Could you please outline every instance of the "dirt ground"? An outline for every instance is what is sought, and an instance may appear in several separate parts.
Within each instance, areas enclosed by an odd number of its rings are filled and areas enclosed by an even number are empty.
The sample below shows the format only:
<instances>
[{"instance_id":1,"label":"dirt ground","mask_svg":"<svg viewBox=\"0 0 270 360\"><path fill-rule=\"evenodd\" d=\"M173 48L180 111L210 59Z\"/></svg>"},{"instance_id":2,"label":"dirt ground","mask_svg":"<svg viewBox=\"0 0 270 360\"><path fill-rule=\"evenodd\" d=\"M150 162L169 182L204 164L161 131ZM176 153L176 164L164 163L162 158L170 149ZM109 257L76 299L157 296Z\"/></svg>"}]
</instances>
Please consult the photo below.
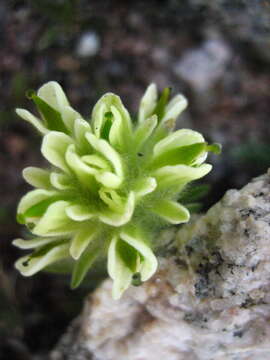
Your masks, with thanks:
<instances>
[{"instance_id":1,"label":"dirt ground","mask_svg":"<svg viewBox=\"0 0 270 360\"><path fill-rule=\"evenodd\" d=\"M102 271L96 271L78 291L69 290L69 277L62 275L40 274L25 280L14 270L13 263L21 253L10 244L13 238L25 236L25 229L16 223L15 217L17 202L29 188L22 179L21 170L28 165L40 166L45 163L40 154L40 138L33 129L15 115L14 110L17 106L33 110L33 106L25 96L26 89L36 89L48 80L56 80L62 84L73 106L88 118L94 104L104 92L111 91L121 96L124 102L134 116L140 98L149 82L156 82L160 89L166 86L172 87L173 93L182 92L189 98L189 108L178 122L178 127L188 127L202 132L208 141L219 142L223 145L223 155L211 159L215 169L204 181L211 184L211 190L204 202L205 209L222 197L227 189L244 185L250 178L262 174L270 165L269 117L270 111L270 1L234 0L174 0L122 1L52 0L28 1L2 0L0 6L0 248L0 360L16 359L43 359L56 342L68 323L79 313L84 296L97 285L106 274Z\"/></svg>"}]
</instances>

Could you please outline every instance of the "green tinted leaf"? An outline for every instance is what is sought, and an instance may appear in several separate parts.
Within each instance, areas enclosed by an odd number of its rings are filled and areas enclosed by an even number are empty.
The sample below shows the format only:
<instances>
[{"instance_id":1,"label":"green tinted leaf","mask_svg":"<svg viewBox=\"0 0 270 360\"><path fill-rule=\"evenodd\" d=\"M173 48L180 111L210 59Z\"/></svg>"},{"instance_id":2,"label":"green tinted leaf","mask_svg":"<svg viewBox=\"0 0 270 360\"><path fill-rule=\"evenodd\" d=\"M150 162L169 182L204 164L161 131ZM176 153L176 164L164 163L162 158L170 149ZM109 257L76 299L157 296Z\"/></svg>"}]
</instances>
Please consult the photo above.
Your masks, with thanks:
<instances>
[{"instance_id":1,"label":"green tinted leaf","mask_svg":"<svg viewBox=\"0 0 270 360\"><path fill-rule=\"evenodd\" d=\"M154 108L153 114L156 114L158 118L159 122L162 119L165 113L165 108L168 102L171 90L170 88L165 88L162 92L155 109Z\"/></svg>"},{"instance_id":2,"label":"green tinted leaf","mask_svg":"<svg viewBox=\"0 0 270 360\"><path fill-rule=\"evenodd\" d=\"M104 113L105 120L106 119L104 124L103 125L101 132L101 138L108 140L110 131L112 124L113 119L113 115L111 111Z\"/></svg>"},{"instance_id":3,"label":"green tinted leaf","mask_svg":"<svg viewBox=\"0 0 270 360\"><path fill-rule=\"evenodd\" d=\"M124 241L120 240L117 242L117 246L116 250L119 254L127 267L133 272L135 272L136 271L137 259L138 254L136 250L131 246L127 243Z\"/></svg>"},{"instance_id":4,"label":"green tinted leaf","mask_svg":"<svg viewBox=\"0 0 270 360\"><path fill-rule=\"evenodd\" d=\"M78 261L76 261L72 275L71 286L72 290L78 287L86 275L92 265L99 255L100 249L96 248L96 249L87 248L80 257Z\"/></svg>"},{"instance_id":5,"label":"green tinted leaf","mask_svg":"<svg viewBox=\"0 0 270 360\"><path fill-rule=\"evenodd\" d=\"M179 165L177 164L191 165L196 158L200 156L203 152L205 152L206 147L206 143L197 143L190 145L186 146L182 146L178 148L174 148L163 153L157 157L155 159L153 162L151 167L154 168L166 166L171 165Z\"/></svg>"},{"instance_id":6,"label":"green tinted leaf","mask_svg":"<svg viewBox=\"0 0 270 360\"><path fill-rule=\"evenodd\" d=\"M40 248L39 248L32 253L29 257L29 259L30 259L43 256L47 254L49 251L58 246L62 244L67 243L67 240L65 239L60 239L62 240L55 241L51 243L45 245Z\"/></svg>"},{"instance_id":7,"label":"green tinted leaf","mask_svg":"<svg viewBox=\"0 0 270 360\"><path fill-rule=\"evenodd\" d=\"M210 190L210 186L206 184L201 184L203 185L191 186L186 188L182 193L179 198L179 201L181 201L181 203L192 202L199 200L204 197L208 194Z\"/></svg>"},{"instance_id":8,"label":"green tinted leaf","mask_svg":"<svg viewBox=\"0 0 270 360\"><path fill-rule=\"evenodd\" d=\"M70 274L72 271L74 267L74 260L71 258L67 258L56 262L48 266L44 269L44 271L52 273L63 274Z\"/></svg>"},{"instance_id":9,"label":"green tinted leaf","mask_svg":"<svg viewBox=\"0 0 270 360\"><path fill-rule=\"evenodd\" d=\"M200 212L203 206L201 203L192 203L190 204L186 204L185 206L189 211L191 213L196 213Z\"/></svg>"},{"instance_id":10,"label":"green tinted leaf","mask_svg":"<svg viewBox=\"0 0 270 360\"><path fill-rule=\"evenodd\" d=\"M38 217L42 216L48 207L48 206L54 202L63 198L64 197L56 196L55 196L48 199L46 199L34 205L28 209L27 210L24 214L24 217Z\"/></svg>"},{"instance_id":11,"label":"green tinted leaf","mask_svg":"<svg viewBox=\"0 0 270 360\"><path fill-rule=\"evenodd\" d=\"M68 257L68 243L62 243L59 245L51 247L53 248L46 249L46 252L40 251L38 255L33 256L32 253L30 256L28 255L21 258L16 261L15 266L24 276L29 276L33 275L44 268L51 264L64 258Z\"/></svg>"},{"instance_id":12,"label":"green tinted leaf","mask_svg":"<svg viewBox=\"0 0 270 360\"><path fill-rule=\"evenodd\" d=\"M177 224L184 223L188 221L190 217L189 212L186 208L186 207L176 202L167 200L160 200L155 206L152 211L154 212L170 223L173 224Z\"/></svg>"},{"instance_id":13,"label":"green tinted leaf","mask_svg":"<svg viewBox=\"0 0 270 360\"><path fill-rule=\"evenodd\" d=\"M16 221L20 224L24 225L25 223L25 218L23 214L17 214L16 217Z\"/></svg>"},{"instance_id":14,"label":"green tinted leaf","mask_svg":"<svg viewBox=\"0 0 270 360\"><path fill-rule=\"evenodd\" d=\"M32 99L35 103L45 122L48 129L62 132L67 133L68 133L68 131L62 119L62 118L61 114L42 99L38 96L32 93L31 97Z\"/></svg>"}]
</instances>

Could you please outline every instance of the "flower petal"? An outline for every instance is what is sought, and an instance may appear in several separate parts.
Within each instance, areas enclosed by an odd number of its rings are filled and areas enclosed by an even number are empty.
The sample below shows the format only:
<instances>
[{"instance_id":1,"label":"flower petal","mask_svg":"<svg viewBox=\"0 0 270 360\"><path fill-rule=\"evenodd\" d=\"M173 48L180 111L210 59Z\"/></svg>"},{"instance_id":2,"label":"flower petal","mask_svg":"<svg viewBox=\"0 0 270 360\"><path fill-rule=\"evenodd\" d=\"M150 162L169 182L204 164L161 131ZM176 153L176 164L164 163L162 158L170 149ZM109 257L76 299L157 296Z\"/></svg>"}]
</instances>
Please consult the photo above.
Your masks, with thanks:
<instances>
[{"instance_id":1,"label":"flower petal","mask_svg":"<svg viewBox=\"0 0 270 360\"><path fill-rule=\"evenodd\" d=\"M107 171L102 171L104 172L98 172L95 176L96 180L102 184L104 186L112 189L116 189L119 188L122 182L122 179L118 176L111 172Z\"/></svg>"},{"instance_id":2,"label":"flower petal","mask_svg":"<svg viewBox=\"0 0 270 360\"><path fill-rule=\"evenodd\" d=\"M51 188L50 177L50 171L46 170L36 167L28 167L23 170L22 174L25 180L31 185L38 188L49 189Z\"/></svg>"},{"instance_id":3,"label":"flower petal","mask_svg":"<svg viewBox=\"0 0 270 360\"><path fill-rule=\"evenodd\" d=\"M151 135L153 132L156 126L157 126L158 120L156 115L154 115L140 123L137 128L134 135L134 146L136 149L137 152L138 150L138 149L144 145L144 144Z\"/></svg>"},{"instance_id":4,"label":"flower petal","mask_svg":"<svg viewBox=\"0 0 270 360\"><path fill-rule=\"evenodd\" d=\"M142 255L143 259L141 260L141 264L139 269L136 269L140 272L142 281L145 281L149 279L156 271L158 265L157 260L150 247L144 242L140 236L139 236L133 231L134 232L127 230L126 231L122 231L120 234L120 238L122 239L135 249Z\"/></svg>"},{"instance_id":5,"label":"flower petal","mask_svg":"<svg viewBox=\"0 0 270 360\"><path fill-rule=\"evenodd\" d=\"M16 246L21 249L28 250L26 249L31 249L40 247L54 242L59 241L59 238L50 237L44 238L46 237L38 237L40 238L36 238L29 240L17 239L13 240L12 244Z\"/></svg>"},{"instance_id":6,"label":"flower petal","mask_svg":"<svg viewBox=\"0 0 270 360\"><path fill-rule=\"evenodd\" d=\"M179 190L187 183L200 178L204 176L211 171L212 165L208 164L204 164L198 167L193 167L185 165L166 166L159 169L153 172L153 173L158 183L158 188L165 188L169 189L173 187Z\"/></svg>"},{"instance_id":7,"label":"flower petal","mask_svg":"<svg viewBox=\"0 0 270 360\"><path fill-rule=\"evenodd\" d=\"M92 188L94 190L96 187L94 176L98 171L96 169L92 168L82 161L81 157L76 153L74 144L73 144L68 147L68 148L65 155L66 162L70 168L74 172L81 183L88 188Z\"/></svg>"},{"instance_id":8,"label":"flower petal","mask_svg":"<svg viewBox=\"0 0 270 360\"><path fill-rule=\"evenodd\" d=\"M111 168L109 164L105 159L98 155L85 155L81 157L84 162L92 167L96 168L99 170L111 170Z\"/></svg>"},{"instance_id":9,"label":"flower petal","mask_svg":"<svg viewBox=\"0 0 270 360\"><path fill-rule=\"evenodd\" d=\"M52 131L46 135L43 140L41 148L41 151L44 157L52 164L59 168L68 173L70 172L65 160L65 154L69 145L74 143L73 142L72 138L65 134L60 132Z\"/></svg>"},{"instance_id":10,"label":"flower petal","mask_svg":"<svg viewBox=\"0 0 270 360\"><path fill-rule=\"evenodd\" d=\"M72 289L77 288L80 284L93 264L95 260L96 260L100 253L101 249L97 247L93 249L91 249L91 243L90 245L90 249L87 248L81 255L79 259L76 261L72 275L71 286Z\"/></svg>"},{"instance_id":11,"label":"flower petal","mask_svg":"<svg viewBox=\"0 0 270 360\"><path fill-rule=\"evenodd\" d=\"M136 182L136 183L133 190L134 190L137 199L138 198L142 197L152 192L156 189L157 185L156 179L152 177L145 177L147 178L143 178Z\"/></svg>"},{"instance_id":12,"label":"flower petal","mask_svg":"<svg viewBox=\"0 0 270 360\"><path fill-rule=\"evenodd\" d=\"M143 122L152 115L157 103L158 94L156 85L152 83L147 87L146 91L141 100L139 108L138 119L139 123Z\"/></svg>"},{"instance_id":13,"label":"flower petal","mask_svg":"<svg viewBox=\"0 0 270 360\"><path fill-rule=\"evenodd\" d=\"M97 228L93 226L88 226L78 231L78 232L74 237L72 240L70 250L70 254L75 260L79 259L82 254L89 244L93 239L97 233Z\"/></svg>"},{"instance_id":14,"label":"flower petal","mask_svg":"<svg viewBox=\"0 0 270 360\"><path fill-rule=\"evenodd\" d=\"M121 213L123 210L124 205L125 201L115 190L108 188L102 188L99 190L99 194L100 198L109 208L117 213Z\"/></svg>"},{"instance_id":15,"label":"flower petal","mask_svg":"<svg viewBox=\"0 0 270 360\"><path fill-rule=\"evenodd\" d=\"M74 123L74 135L77 143L79 147L85 151L89 149L90 148L89 143L86 139L85 136L86 133L89 132L91 133L91 128L88 122L82 119L78 118L77 118Z\"/></svg>"},{"instance_id":16,"label":"flower petal","mask_svg":"<svg viewBox=\"0 0 270 360\"><path fill-rule=\"evenodd\" d=\"M65 235L69 235L77 229L78 225L66 215L66 208L70 206L70 202L60 200L55 202L48 207L46 211L32 231L34 234L42 236L44 235L51 236Z\"/></svg>"},{"instance_id":17,"label":"flower petal","mask_svg":"<svg viewBox=\"0 0 270 360\"><path fill-rule=\"evenodd\" d=\"M176 202L167 200L160 200L155 206L152 211L154 212L172 224L178 224L188 222L190 217L189 211L183 206L180 204Z\"/></svg>"},{"instance_id":18,"label":"flower petal","mask_svg":"<svg viewBox=\"0 0 270 360\"><path fill-rule=\"evenodd\" d=\"M123 167L120 155L118 153L107 141L101 139L97 139L95 135L88 133L85 136L94 149L101 153L104 157L106 159L111 163L117 175L122 179L123 177Z\"/></svg>"},{"instance_id":19,"label":"flower petal","mask_svg":"<svg viewBox=\"0 0 270 360\"><path fill-rule=\"evenodd\" d=\"M63 106L61 110L61 113L62 119L66 127L69 131L71 134L73 131L75 126L76 120L80 121L81 119L84 123L85 120L83 120L81 115L71 107L69 106ZM87 124L89 125L88 122ZM91 131L90 129L89 131Z\"/></svg>"},{"instance_id":20,"label":"flower petal","mask_svg":"<svg viewBox=\"0 0 270 360\"><path fill-rule=\"evenodd\" d=\"M15 264L16 269L20 271L22 275L27 276L31 276L33 275L47 266L57 261L65 258L69 256L69 245L65 243L58 246L56 246L51 249L46 253L39 256L25 256L19 259Z\"/></svg>"},{"instance_id":21,"label":"flower petal","mask_svg":"<svg viewBox=\"0 0 270 360\"><path fill-rule=\"evenodd\" d=\"M174 132L156 144L153 152L155 157L160 155L165 152L174 148L179 148L179 147L191 145L195 143L204 143L205 141L202 135L199 133L192 130L186 129L181 129Z\"/></svg>"},{"instance_id":22,"label":"flower petal","mask_svg":"<svg viewBox=\"0 0 270 360\"><path fill-rule=\"evenodd\" d=\"M51 198L53 198L58 195L58 191L40 189L36 189L29 192L25 195L24 195L19 203L17 211L19 216L21 215L24 216L26 212L34 206L42 202Z\"/></svg>"},{"instance_id":23,"label":"flower petal","mask_svg":"<svg viewBox=\"0 0 270 360\"><path fill-rule=\"evenodd\" d=\"M98 138L102 138L106 139L110 138L111 143L114 145L123 146L122 142L126 140L130 135L132 126L129 113L124 106L119 96L111 93L107 93L101 97L101 98L94 107L92 114L92 119L94 132Z\"/></svg>"},{"instance_id":24,"label":"flower petal","mask_svg":"<svg viewBox=\"0 0 270 360\"><path fill-rule=\"evenodd\" d=\"M61 112L64 106L69 106L69 103L65 94L62 88L58 83L54 81L50 81L42 86L38 91L37 94L41 99L47 103L56 110L60 112Z\"/></svg>"},{"instance_id":25,"label":"flower petal","mask_svg":"<svg viewBox=\"0 0 270 360\"><path fill-rule=\"evenodd\" d=\"M73 189L73 182L71 177L67 174L62 173L52 172L50 175L50 181L52 186L59 190L68 190Z\"/></svg>"},{"instance_id":26,"label":"flower petal","mask_svg":"<svg viewBox=\"0 0 270 360\"><path fill-rule=\"evenodd\" d=\"M113 280L113 286L112 295L115 300L119 299L125 290L130 286L132 279L133 272L129 268L125 263L120 254L117 248L118 243L120 240L116 236L111 240L108 252L108 272L110 276Z\"/></svg>"},{"instance_id":27,"label":"flower petal","mask_svg":"<svg viewBox=\"0 0 270 360\"><path fill-rule=\"evenodd\" d=\"M199 163L203 160L204 161L207 155L206 148L207 150L207 144L204 142L200 143L195 143L191 145L183 146L178 147L170 149L153 158L149 165L151 169L157 168L165 166L176 165L180 165L180 164L193 166Z\"/></svg>"},{"instance_id":28,"label":"flower petal","mask_svg":"<svg viewBox=\"0 0 270 360\"><path fill-rule=\"evenodd\" d=\"M47 134L49 131L44 125L40 119L39 119L28 111L24 109L17 108L16 111L17 115L21 117L23 119L30 123L43 135Z\"/></svg>"},{"instance_id":29,"label":"flower petal","mask_svg":"<svg viewBox=\"0 0 270 360\"><path fill-rule=\"evenodd\" d=\"M131 122L130 117L127 111L120 111L123 109L118 109L120 108L113 105L111 107L111 111L113 119L109 134L109 141L113 146L117 148L122 149L127 145L130 140L131 134Z\"/></svg>"},{"instance_id":30,"label":"flower petal","mask_svg":"<svg viewBox=\"0 0 270 360\"><path fill-rule=\"evenodd\" d=\"M122 209L120 207L120 213L107 209L109 210L104 210L100 213L99 218L101 221L109 225L116 226L121 226L127 223L131 218L133 214L135 206L135 196L134 192L130 192L127 200L125 204Z\"/></svg>"},{"instance_id":31,"label":"flower petal","mask_svg":"<svg viewBox=\"0 0 270 360\"><path fill-rule=\"evenodd\" d=\"M71 219L75 221L84 221L88 220L94 216L93 212L91 212L91 210L88 206L77 204L69 206L65 209L67 216Z\"/></svg>"},{"instance_id":32,"label":"flower petal","mask_svg":"<svg viewBox=\"0 0 270 360\"><path fill-rule=\"evenodd\" d=\"M179 115L185 110L188 104L187 100L183 95L179 94L178 94L170 100L170 102L166 105L165 109L165 113L162 119L162 122L170 119L174 119L176 120Z\"/></svg>"}]
</instances>

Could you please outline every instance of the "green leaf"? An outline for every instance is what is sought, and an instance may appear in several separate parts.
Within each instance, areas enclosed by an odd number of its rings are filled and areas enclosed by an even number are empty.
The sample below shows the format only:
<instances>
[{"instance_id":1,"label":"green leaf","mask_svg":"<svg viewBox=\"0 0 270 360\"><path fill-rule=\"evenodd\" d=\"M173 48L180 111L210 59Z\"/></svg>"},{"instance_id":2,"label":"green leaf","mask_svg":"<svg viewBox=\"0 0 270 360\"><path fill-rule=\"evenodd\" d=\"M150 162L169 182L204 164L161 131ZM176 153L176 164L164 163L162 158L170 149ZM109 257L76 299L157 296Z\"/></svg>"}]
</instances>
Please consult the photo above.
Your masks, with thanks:
<instances>
[{"instance_id":1,"label":"green leaf","mask_svg":"<svg viewBox=\"0 0 270 360\"><path fill-rule=\"evenodd\" d=\"M62 259L51 264L44 268L44 271L51 273L62 274L70 274L72 271L74 267L74 261L73 259L69 257L69 258Z\"/></svg>"},{"instance_id":2,"label":"green leaf","mask_svg":"<svg viewBox=\"0 0 270 360\"><path fill-rule=\"evenodd\" d=\"M60 238L52 237L38 237L40 238L36 238L29 240L17 239L13 240L12 244L16 246L21 249L29 249L40 248L40 247L51 243L55 243L60 240L58 239Z\"/></svg>"},{"instance_id":3,"label":"green leaf","mask_svg":"<svg viewBox=\"0 0 270 360\"><path fill-rule=\"evenodd\" d=\"M130 269L125 263L120 254L117 250L118 242L121 241L117 236L114 236L111 241L108 251L108 259L107 266L109 275L113 280L113 287L112 294L114 299L119 299L124 291L130 286L132 279L132 272Z\"/></svg>"},{"instance_id":4,"label":"green leaf","mask_svg":"<svg viewBox=\"0 0 270 360\"><path fill-rule=\"evenodd\" d=\"M156 84L151 83L147 88L141 100L139 107L138 118L138 123L142 123L148 118L152 115L157 103L157 95L158 97Z\"/></svg>"},{"instance_id":5,"label":"green leaf","mask_svg":"<svg viewBox=\"0 0 270 360\"><path fill-rule=\"evenodd\" d=\"M76 150L74 143L68 146L68 147L65 154L65 159L66 163L72 171L73 171L77 178L86 188L91 189L92 192L95 192L97 188L97 185L94 177L97 172L97 170L87 165L77 153Z\"/></svg>"},{"instance_id":6,"label":"green leaf","mask_svg":"<svg viewBox=\"0 0 270 360\"><path fill-rule=\"evenodd\" d=\"M134 134L134 145L135 151L137 151L142 147L152 134L154 130L156 127L158 121L156 115L154 115L138 124L137 128Z\"/></svg>"},{"instance_id":7,"label":"green leaf","mask_svg":"<svg viewBox=\"0 0 270 360\"><path fill-rule=\"evenodd\" d=\"M105 120L105 121L102 128L101 133L101 138L103 138L107 140L109 139L109 135L110 131L113 121L113 113L110 111L109 111L104 114Z\"/></svg>"},{"instance_id":8,"label":"green leaf","mask_svg":"<svg viewBox=\"0 0 270 360\"><path fill-rule=\"evenodd\" d=\"M172 133L157 143L154 148L154 155L155 157L160 155L163 153L175 148L180 148L178 147L192 145L198 143L205 143L203 136L199 133L195 131L187 129L181 129Z\"/></svg>"},{"instance_id":9,"label":"green leaf","mask_svg":"<svg viewBox=\"0 0 270 360\"><path fill-rule=\"evenodd\" d=\"M201 178L211 171L212 167L210 164L203 164L198 167L194 167L186 165L182 165L166 166L158 169L153 172L153 175L156 179L158 184L158 188L167 189L174 188L178 191L182 190L183 186L192 181Z\"/></svg>"},{"instance_id":10,"label":"green leaf","mask_svg":"<svg viewBox=\"0 0 270 360\"><path fill-rule=\"evenodd\" d=\"M45 121L46 126L49 130L53 130L63 132L68 134L69 132L64 123L62 119L62 118L61 114L47 103L41 98L38 96L34 94L33 93L31 97L34 102L42 116L44 121Z\"/></svg>"},{"instance_id":11,"label":"green leaf","mask_svg":"<svg viewBox=\"0 0 270 360\"><path fill-rule=\"evenodd\" d=\"M178 200L182 202L180 203L193 202L199 200L204 197L209 193L210 189L210 185L204 184L200 184L202 185L195 185L187 186L187 188L181 193L179 198Z\"/></svg>"},{"instance_id":12,"label":"green leaf","mask_svg":"<svg viewBox=\"0 0 270 360\"><path fill-rule=\"evenodd\" d=\"M158 101L156 107L153 112L153 114L156 114L158 118L159 122L162 119L165 113L165 109L169 99L171 90L170 88L164 88Z\"/></svg>"},{"instance_id":13,"label":"green leaf","mask_svg":"<svg viewBox=\"0 0 270 360\"><path fill-rule=\"evenodd\" d=\"M185 206L189 211L191 213L196 213L200 212L203 206L201 203L189 203L191 204L186 204Z\"/></svg>"},{"instance_id":14,"label":"green leaf","mask_svg":"<svg viewBox=\"0 0 270 360\"><path fill-rule=\"evenodd\" d=\"M132 247L138 251L139 255L137 266L136 265L137 271L135 272L140 272L142 281L146 281L154 274L156 270L158 265L156 257L152 251L151 248L147 242L147 239L143 239L142 235L138 233L137 228L136 230L132 229L124 229L120 234L120 238L126 242Z\"/></svg>"},{"instance_id":15,"label":"green leaf","mask_svg":"<svg viewBox=\"0 0 270 360\"><path fill-rule=\"evenodd\" d=\"M55 131L51 131L44 137L42 142L41 151L44 157L52 164L61 169L65 172L70 173L70 170L67 165L65 158L66 152L70 144L73 144L73 139L69 136L63 133Z\"/></svg>"},{"instance_id":16,"label":"green leaf","mask_svg":"<svg viewBox=\"0 0 270 360\"><path fill-rule=\"evenodd\" d=\"M50 172L49 170L45 170L37 167L28 167L24 169L22 173L25 180L31 185L38 188L49 189L52 187L50 181Z\"/></svg>"},{"instance_id":17,"label":"green leaf","mask_svg":"<svg viewBox=\"0 0 270 360\"><path fill-rule=\"evenodd\" d=\"M187 106L187 100L183 95L179 94L178 94L170 100L168 104L165 108L165 113L163 119L162 117L162 122L166 121L171 119L176 120L177 118L180 114Z\"/></svg>"},{"instance_id":18,"label":"green leaf","mask_svg":"<svg viewBox=\"0 0 270 360\"><path fill-rule=\"evenodd\" d=\"M137 199L151 193L156 189L157 185L156 179L152 177L146 177L144 178L139 178L136 182L133 189L135 193Z\"/></svg>"},{"instance_id":19,"label":"green leaf","mask_svg":"<svg viewBox=\"0 0 270 360\"><path fill-rule=\"evenodd\" d=\"M32 231L34 234L43 236L44 235L54 236L69 235L78 228L78 224L72 220L67 216L65 211L68 206L70 206L70 202L60 200L53 203L49 206L44 214L40 219L37 224Z\"/></svg>"},{"instance_id":20,"label":"green leaf","mask_svg":"<svg viewBox=\"0 0 270 360\"><path fill-rule=\"evenodd\" d=\"M87 248L76 262L73 270L71 284L71 288L74 289L78 287L97 258L100 252L99 248L92 249L90 246L89 248Z\"/></svg>"},{"instance_id":21,"label":"green leaf","mask_svg":"<svg viewBox=\"0 0 270 360\"><path fill-rule=\"evenodd\" d=\"M54 248L50 248L45 252L40 252L39 255L34 256L32 255L25 256L21 258L15 263L15 267L25 276L29 276L33 275L44 268L53 263L69 256L68 249L69 245L65 243L52 247Z\"/></svg>"},{"instance_id":22,"label":"green leaf","mask_svg":"<svg viewBox=\"0 0 270 360\"><path fill-rule=\"evenodd\" d=\"M189 221L190 216L189 212L186 207L176 202L167 200L161 200L154 206L155 207L151 210L163 218L167 221L172 224L176 224L185 223L185 222Z\"/></svg>"},{"instance_id":23,"label":"green leaf","mask_svg":"<svg viewBox=\"0 0 270 360\"><path fill-rule=\"evenodd\" d=\"M119 177L121 180L123 177L124 173L122 160L120 155L110 144L110 143L102 139L98 139L95 135L90 133L86 133L85 137L93 148L98 152L103 155L106 160L107 161L111 164L115 172Z\"/></svg>"},{"instance_id":24,"label":"green leaf","mask_svg":"<svg viewBox=\"0 0 270 360\"><path fill-rule=\"evenodd\" d=\"M102 210L99 215L99 219L106 224L117 227L121 226L129 222L133 214L135 206L135 196L134 192L131 191L128 196L128 198L123 200L125 201L122 206L115 204L115 208L113 210L110 208ZM117 210L118 208L118 211L114 211Z\"/></svg>"},{"instance_id":25,"label":"green leaf","mask_svg":"<svg viewBox=\"0 0 270 360\"><path fill-rule=\"evenodd\" d=\"M27 210L24 214L25 217L38 217L42 216L47 209L49 205L50 205L54 202L61 199L63 200L63 196L55 196L50 198L49 198L42 201L34 205L28 209Z\"/></svg>"},{"instance_id":26,"label":"green leaf","mask_svg":"<svg viewBox=\"0 0 270 360\"><path fill-rule=\"evenodd\" d=\"M26 211L36 205L43 201L51 198L58 195L59 194L55 191L51 191L42 189L36 189L29 192L25 195L23 197L20 202L18 206L18 216L22 221L23 219L19 216L21 215L25 216L24 215Z\"/></svg>"},{"instance_id":27,"label":"green leaf","mask_svg":"<svg viewBox=\"0 0 270 360\"><path fill-rule=\"evenodd\" d=\"M118 148L123 149L130 145L130 140L132 128L132 125L129 113L124 106L120 98L116 95L111 93L107 93L101 97L101 98L96 104L93 109L91 122L93 126L93 130L97 138L102 138L109 141L114 147Z\"/></svg>"},{"instance_id":28,"label":"green leaf","mask_svg":"<svg viewBox=\"0 0 270 360\"><path fill-rule=\"evenodd\" d=\"M70 253L73 258L77 260L82 254L88 246L89 244L94 238L97 234L97 228L96 224L90 224L85 227L79 230L72 240L70 249Z\"/></svg>"},{"instance_id":29,"label":"green leaf","mask_svg":"<svg viewBox=\"0 0 270 360\"><path fill-rule=\"evenodd\" d=\"M188 165L192 165L195 160L201 155L205 152L206 147L206 143L196 143L191 145L178 147L179 148L174 148L167 151L156 157L150 166L151 168L155 168L162 167L168 165L176 165L181 164Z\"/></svg>"},{"instance_id":30,"label":"green leaf","mask_svg":"<svg viewBox=\"0 0 270 360\"><path fill-rule=\"evenodd\" d=\"M47 134L49 131L46 127L44 123L39 119L28 111L24 109L18 108L16 110L16 114L23 119L28 122L32 125L43 135Z\"/></svg>"},{"instance_id":31,"label":"green leaf","mask_svg":"<svg viewBox=\"0 0 270 360\"><path fill-rule=\"evenodd\" d=\"M117 241L116 250L117 251L127 267L133 272L137 271L136 270L137 263L138 253L135 248L131 246L126 242L122 240Z\"/></svg>"}]
</instances>

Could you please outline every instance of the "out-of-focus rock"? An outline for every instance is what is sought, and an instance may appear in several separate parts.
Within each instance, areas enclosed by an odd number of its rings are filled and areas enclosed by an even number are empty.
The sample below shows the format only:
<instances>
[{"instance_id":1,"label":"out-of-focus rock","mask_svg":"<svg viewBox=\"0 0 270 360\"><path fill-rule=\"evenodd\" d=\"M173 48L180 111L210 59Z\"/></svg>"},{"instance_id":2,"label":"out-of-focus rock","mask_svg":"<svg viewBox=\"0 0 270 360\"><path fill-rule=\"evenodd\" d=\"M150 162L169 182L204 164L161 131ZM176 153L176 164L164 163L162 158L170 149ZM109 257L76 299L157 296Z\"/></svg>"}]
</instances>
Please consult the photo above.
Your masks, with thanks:
<instances>
[{"instance_id":1,"label":"out-of-focus rock","mask_svg":"<svg viewBox=\"0 0 270 360\"><path fill-rule=\"evenodd\" d=\"M201 93L208 90L210 88L215 85L216 81L220 79L224 74L226 66L232 55L229 47L224 40L217 38L208 38L200 47L192 49L186 52L182 58L175 64L174 69L175 74L185 81L196 91Z\"/></svg>"},{"instance_id":2,"label":"out-of-focus rock","mask_svg":"<svg viewBox=\"0 0 270 360\"><path fill-rule=\"evenodd\" d=\"M50 360L155 360L159 359L182 360L265 360L270 358L270 252L269 248L270 236L270 173L259 178L255 179L240 191L234 190L228 191L222 200L210 209L207 214L180 229L175 236L175 240L167 247L163 258L159 260L160 265L158 273L141 287L130 289L119 302L111 299L111 281L107 280L86 302L83 313L71 326L51 355Z\"/></svg>"},{"instance_id":3,"label":"out-of-focus rock","mask_svg":"<svg viewBox=\"0 0 270 360\"><path fill-rule=\"evenodd\" d=\"M196 6L203 6L208 12L208 21L218 23L218 27L223 27L224 29L235 43L240 43L241 41L244 45L249 47L249 52L252 52L250 45L253 49L253 53L254 57L259 57L264 61L270 61L270 2L267 0L236 0L232 1L224 0L189 0L191 5Z\"/></svg>"},{"instance_id":4,"label":"out-of-focus rock","mask_svg":"<svg viewBox=\"0 0 270 360\"><path fill-rule=\"evenodd\" d=\"M92 31L88 31L88 32L83 33L80 38L77 45L76 52L77 56L84 58L91 57L97 54L100 48L100 39L96 33Z\"/></svg>"}]
</instances>

